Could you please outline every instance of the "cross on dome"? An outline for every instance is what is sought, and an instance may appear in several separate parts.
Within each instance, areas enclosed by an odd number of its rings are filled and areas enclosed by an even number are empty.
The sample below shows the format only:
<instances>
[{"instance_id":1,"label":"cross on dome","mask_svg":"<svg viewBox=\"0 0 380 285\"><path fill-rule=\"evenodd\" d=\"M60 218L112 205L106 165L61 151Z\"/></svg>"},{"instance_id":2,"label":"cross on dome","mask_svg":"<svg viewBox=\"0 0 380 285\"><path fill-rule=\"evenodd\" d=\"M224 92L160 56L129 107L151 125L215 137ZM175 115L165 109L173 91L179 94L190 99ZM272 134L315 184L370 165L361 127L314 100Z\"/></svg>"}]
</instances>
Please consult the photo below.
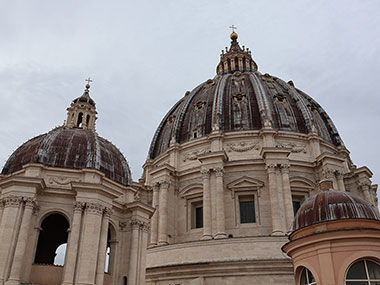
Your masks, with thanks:
<instances>
[{"instance_id":1,"label":"cross on dome","mask_svg":"<svg viewBox=\"0 0 380 285\"><path fill-rule=\"evenodd\" d=\"M231 28L233 33L236 31L234 30L238 28L237 27L233 25L232 25L228 28Z\"/></svg>"}]
</instances>

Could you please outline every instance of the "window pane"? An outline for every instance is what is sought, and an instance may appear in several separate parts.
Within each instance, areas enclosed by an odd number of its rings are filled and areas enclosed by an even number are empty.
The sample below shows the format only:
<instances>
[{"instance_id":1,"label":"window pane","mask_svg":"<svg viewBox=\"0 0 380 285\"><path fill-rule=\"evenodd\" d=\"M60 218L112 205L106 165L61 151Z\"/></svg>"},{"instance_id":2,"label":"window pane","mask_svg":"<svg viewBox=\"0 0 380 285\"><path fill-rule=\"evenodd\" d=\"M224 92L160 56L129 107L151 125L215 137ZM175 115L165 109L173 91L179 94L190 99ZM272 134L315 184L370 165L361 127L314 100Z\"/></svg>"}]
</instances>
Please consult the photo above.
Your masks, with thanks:
<instances>
[{"instance_id":1,"label":"window pane","mask_svg":"<svg viewBox=\"0 0 380 285\"><path fill-rule=\"evenodd\" d=\"M369 284L373 285L380 285L380 281L374 281Z\"/></svg>"},{"instance_id":2,"label":"window pane","mask_svg":"<svg viewBox=\"0 0 380 285\"><path fill-rule=\"evenodd\" d=\"M254 201L240 201L240 223L254 223L256 222L255 215Z\"/></svg>"},{"instance_id":3,"label":"window pane","mask_svg":"<svg viewBox=\"0 0 380 285\"><path fill-rule=\"evenodd\" d=\"M203 228L203 207L199 207L195 208L195 227L198 228Z\"/></svg>"},{"instance_id":4,"label":"window pane","mask_svg":"<svg viewBox=\"0 0 380 285\"><path fill-rule=\"evenodd\" d=\"M362 279L367 280L367 278L364 265L364 261L362 260L360 260L352 265L349 270L347 274L347 280L354 279ZM351 283L354 284L362 284L360 283ZM367 284L366 282L365 284Z\"/></svg>"},{"instance_id":5,"label":"window pane","mask_svg":"<svg viewBox=\"0 0 380 285\"><path fill-rule=\"evenodd\" d=\"M307 269L309 283L315 282L315 279L311 272L308 270Z\"/></svg>"},{"instance_id":6,"label":"window pane","mask_svg":"<svg viewBox=\"0 0 380 285\"><path fill-rule=\"evenodd\" d=\"M307 284L306 275L306 269L303 269L300 280L300 285L305 285Z\"/></svg>"},{"instance_id":7,"label":"window pane","mask_svg":"<svg viewBox=\"0 0 380 285\"><path fill-rule=\"evenodd\" d=\"M302 204L298 201L293 201L293 206L294 216L295 216L301 205Z\"/></svg>"},{"instance_id":8,"label":"window pane","mask_svg":"<svg viewBox=\"0 0 380 285\"><path fill-rule=\"evenodd\" d=\"M368 285L368 282L364 281L346 281L346 285Z\"/></svg>"},{"instance_id":9,"label":"window pane","mask_svg":"<svg viewBox=\"0 0 380 285\"><path fill-rule=\"evenodd\" d=\"M380 281L380 266L377 264L371 261L367 260L367 264L369 276L371 280L373 279L377 280L378 278Z\"/></svg>"}]
</instances>

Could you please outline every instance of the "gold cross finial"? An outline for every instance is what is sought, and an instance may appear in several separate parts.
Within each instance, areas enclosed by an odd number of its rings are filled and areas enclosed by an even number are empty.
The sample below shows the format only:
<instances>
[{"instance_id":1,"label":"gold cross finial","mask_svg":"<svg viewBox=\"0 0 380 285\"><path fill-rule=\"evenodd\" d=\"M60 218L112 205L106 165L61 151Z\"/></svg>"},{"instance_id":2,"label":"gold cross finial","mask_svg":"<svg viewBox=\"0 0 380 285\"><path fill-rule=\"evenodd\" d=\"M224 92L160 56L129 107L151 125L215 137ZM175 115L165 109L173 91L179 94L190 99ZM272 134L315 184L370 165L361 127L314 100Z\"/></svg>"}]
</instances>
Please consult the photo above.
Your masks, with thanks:
<instances>
[{"instance_id":1,"label":"gold cross finial","mask_svg":"<svg viewBox=\"0 0 380 285\"><path fill-rule=\"evenodd\" d=\"M232 25L228 28L231 28L233 33L234 31L235 33L235 29L237 29L237 27L233 25Z\"/></svg>"},{"instance_id":2,"label":"gold cross finial","mask_svg":"<svg viewBox=\"0 0 380 285\"><path fill-rule=\"evenodd\" d=\"M90 77L84 81L88 81L87 82L86 86L87 92L90 87L90 82L92 82L92 80L90 78Z\"/></svg>"},{"instance_id":3,"label":"gold cross finial","mask_svg":"<svg viewBox=\"0 0 380 285\"><path fill-rule=\"evenodd\" d=\"M90 78L89 76L89 78L84 81L87 81L87 84L91 84L89 83L92 82L92 80Z\"/></svg>"}]
</instances>

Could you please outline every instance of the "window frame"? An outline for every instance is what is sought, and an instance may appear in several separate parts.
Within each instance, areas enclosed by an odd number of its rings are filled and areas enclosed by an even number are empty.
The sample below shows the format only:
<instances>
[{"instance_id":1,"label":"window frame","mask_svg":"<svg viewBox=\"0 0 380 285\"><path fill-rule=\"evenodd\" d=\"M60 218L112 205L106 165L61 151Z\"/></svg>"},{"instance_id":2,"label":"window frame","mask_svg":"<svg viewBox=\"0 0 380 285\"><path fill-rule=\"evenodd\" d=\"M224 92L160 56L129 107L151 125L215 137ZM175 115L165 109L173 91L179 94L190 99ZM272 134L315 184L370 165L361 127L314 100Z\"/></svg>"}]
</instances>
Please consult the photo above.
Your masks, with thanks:
<instances>
[{"instance_id":1,"label":"window frame","mask_svg":"<svg viewBox=\"0 0 380 285\"><path fill-rule=\"evenodd\" d=\"M317 284L317 280L315 276L314 275L311 270L304 266L300 272L300 274L298 280L298 284L301 285L315 285ZM306 284L301 284L301 280L303 272L306 272ZM309 280L309 276L308 272L313 276L314 280L314 282L310 282Z\"/></svg>"},{"instance_id":2,"label":"window frame","mask_svg":"<svg viewBox=\"0 0 380 285\"><path fill-rule=\"evenodd\" d=\"M367 282L368 284L369 285L373 282L380 282L380 278L376 279L371 279L368 269L367 261L369 261L375 264L379 267L379 272L380 270L380 263L370 258L362 258L357 260L356 260L348 266L345 276L344 283L346 285L348 281L349 282ZM347 276L349 272L353 265L361 261L365 261L364 262L365 271L367 279L347 279Z\"/></svg>"}]
</instances>

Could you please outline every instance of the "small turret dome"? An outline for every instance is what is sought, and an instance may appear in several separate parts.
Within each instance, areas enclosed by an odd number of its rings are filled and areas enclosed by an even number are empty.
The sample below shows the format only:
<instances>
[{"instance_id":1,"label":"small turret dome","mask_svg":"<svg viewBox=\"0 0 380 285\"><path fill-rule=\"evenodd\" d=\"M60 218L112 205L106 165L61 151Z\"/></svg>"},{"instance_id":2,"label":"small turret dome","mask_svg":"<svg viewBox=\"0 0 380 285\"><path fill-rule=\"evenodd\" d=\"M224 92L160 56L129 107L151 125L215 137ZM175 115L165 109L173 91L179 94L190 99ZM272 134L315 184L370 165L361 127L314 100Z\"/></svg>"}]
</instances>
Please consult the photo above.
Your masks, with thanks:
<instances>
[{"instance_id":1,"label":"small turret dome","mask_svg":"<svg viewBox=\"0 0 380 285\"><path fill-rule=\"evenodd\" d=\"M349 219L363 219L380 220L380 216L372 206L366 201L353 193L337 191L338 190L328 190L326 191L322 191L306 200L297 212L293 225L293 230L297 230L301 228L323 222L336 220Z\"/></svg>"},{"instance_id":2,"label":"small turret dome","mask_svg":"<svg viewBox=\"0 0 380 285\"><path fill-rule=\"evenodd\" d=\"M3 167L2 174L7 175L22 169L22 166L29 163L39 163L47 166L72 169L95 169L105 174L106 177L126 186L131 184L131 174L129 166L124 156L112 143L101 137L96 133L95 128L96 112L94 100L90 98L88 90L90 85L88 85L83 95L73 100L68 110L68 117L64 126L58 127L45 134L35 137L21 145L9 158Z\"/></svg>"}]
</instances>

